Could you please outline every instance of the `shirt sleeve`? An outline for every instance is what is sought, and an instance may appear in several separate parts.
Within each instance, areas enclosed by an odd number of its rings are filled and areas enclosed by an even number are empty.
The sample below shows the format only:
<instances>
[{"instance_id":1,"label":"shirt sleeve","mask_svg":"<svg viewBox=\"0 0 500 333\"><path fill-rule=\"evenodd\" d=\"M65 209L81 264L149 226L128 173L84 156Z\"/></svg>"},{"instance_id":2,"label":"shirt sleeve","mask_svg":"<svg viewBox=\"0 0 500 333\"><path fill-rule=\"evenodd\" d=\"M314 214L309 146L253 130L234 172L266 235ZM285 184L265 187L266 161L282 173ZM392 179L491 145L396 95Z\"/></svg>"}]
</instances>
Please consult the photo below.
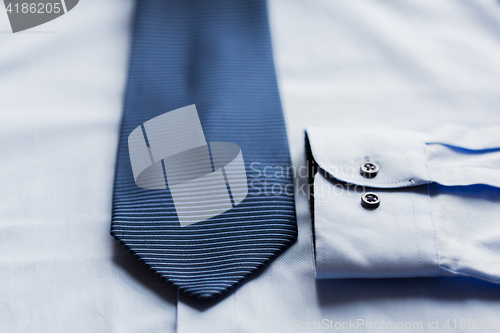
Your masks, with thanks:
<instances>
[{"instance_id":1,"label":"shirt sleeve","mask_svg":"<svg viewBox=\"0 0 500 333\"><path fill-rule=\"evenodd\" d=\"M313 211L316 269L316 278L373 278L422 277L459 275L472 276L494 282L500 282L500 127L473 129L450 124L431 133L422 133L406 130L310 128L305 131L312 160L320 168L314 177ZM361 166L368 162L374 171L368 175Z\"/></svg>"}]
</instances>

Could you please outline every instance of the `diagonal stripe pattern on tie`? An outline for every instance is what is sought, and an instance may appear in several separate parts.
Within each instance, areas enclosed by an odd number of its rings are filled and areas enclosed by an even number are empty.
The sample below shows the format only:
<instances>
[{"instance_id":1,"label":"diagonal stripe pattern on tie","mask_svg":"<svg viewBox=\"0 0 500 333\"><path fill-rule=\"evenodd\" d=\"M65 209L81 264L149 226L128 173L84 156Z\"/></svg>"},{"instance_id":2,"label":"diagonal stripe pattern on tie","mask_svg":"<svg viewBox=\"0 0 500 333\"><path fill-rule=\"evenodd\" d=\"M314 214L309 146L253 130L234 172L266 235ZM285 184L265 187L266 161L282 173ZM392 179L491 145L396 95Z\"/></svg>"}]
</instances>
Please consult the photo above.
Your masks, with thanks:
<instances>
[{"instance_id":1,"label":"diagonal stripe pattern on tie","mask_svg":"<svg viewBox=\"0 0 500 333\"><path fill-rule=\"evenodd\" d=\"M265 1L139 1L137 5L125 102L118 149L113 204L111 234L148 267L190 295L197 297L213 297L226 291L260 267L294 241L297 233L293 192L293 182L286 133L274 68L266 5ZM160 115L192 104L196 106L207 143L233 143L241 148L246 173L248 192L243 201L220 214L187 226L181 226L168 180L165 189L158 190L138 187L135 181L128 148L128 136L139 126Z\"/></svg>"}]
</instances>

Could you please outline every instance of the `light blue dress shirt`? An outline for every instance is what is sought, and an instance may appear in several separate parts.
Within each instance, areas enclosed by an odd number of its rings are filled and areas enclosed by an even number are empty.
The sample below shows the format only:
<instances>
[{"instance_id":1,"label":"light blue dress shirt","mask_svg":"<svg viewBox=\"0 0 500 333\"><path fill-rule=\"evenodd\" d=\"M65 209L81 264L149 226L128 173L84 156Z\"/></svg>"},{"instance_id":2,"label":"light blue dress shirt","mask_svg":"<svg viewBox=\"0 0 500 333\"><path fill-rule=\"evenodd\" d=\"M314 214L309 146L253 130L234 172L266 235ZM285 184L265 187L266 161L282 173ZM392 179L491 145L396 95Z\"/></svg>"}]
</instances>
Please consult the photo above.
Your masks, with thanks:
<instances>
[{"instance_id":1,"label":"light blue dress shirt","mask_svg":"<svg viewBox=\"0 0 500 333\"><path fill-rule=\"evenodd\" d=\"M500 285L485 281L497 279L500 204L495 186L468 185L466 190L432 184L426 194L414 186L403 188L373 188L382 198L381 204L366 221L361 221L360 193L321 196L323 220L315 219L317 230L311 223L306 177L296 177L296 197L299 237L294 245L217 304L200 303L177 293L175 289L149 271L109 236L112 187L119 126L126 75L133 3L125 0L83 0L71 12L32 31L18 34L0 33L0 88L2 98L0 130L0 332L209 332L224 333L267 332L300 332L319 323L332 331L356 331L381 332L406 331L429 331L428 326L437 323L441 332L498 332L500 321ZM453 122L473 134L500 123L500 42L500 5L494 0L460 1L381 1L271 0L269 4L276 63L294 168L305 167L304 129L333 128L331 136L312 144L325 145L323 159L359 168L359 158L353 148L368 149L354 133L375 133L379 141L391 130L401 134L391 144L404 145L414 133L433 135L435 141L475 150L485 148L484 141L471 141L469 134L455 138L440 129ZM453 163L481 165L497 155L496 151L463 154L442 145L425 145L427 159L439 164L453 159ZM346 278L372 271L382 276L391 272L409 276L408 271L444 275L443 268L476 277L395 278L358 279ZM325 241L339 237L331 231L345 232L341 242L322 243L323 262L314 255L314 237L322 237ZM384 179L387 168L404 177L409 168L397 163L382 163L377 179ZM347 224L355 219L370 231L363 243ZM342 264L344 279L317 279L323 274L341 274L330 270ZM482 171L469 174L491 182L498 181L498 176ZM479 137L497 146L499 134L494 131ZM0 30L9 30L6 13L0 10ZM333 182L318 175L317 181L330 188ZM336 160L335 149L352 159ZM344 245L354 250L346 254L342 249L328 248ZM377 154L390 154L387 148ZM429 235L436 232L435 242Z\"/></svg>"}]
</instances>

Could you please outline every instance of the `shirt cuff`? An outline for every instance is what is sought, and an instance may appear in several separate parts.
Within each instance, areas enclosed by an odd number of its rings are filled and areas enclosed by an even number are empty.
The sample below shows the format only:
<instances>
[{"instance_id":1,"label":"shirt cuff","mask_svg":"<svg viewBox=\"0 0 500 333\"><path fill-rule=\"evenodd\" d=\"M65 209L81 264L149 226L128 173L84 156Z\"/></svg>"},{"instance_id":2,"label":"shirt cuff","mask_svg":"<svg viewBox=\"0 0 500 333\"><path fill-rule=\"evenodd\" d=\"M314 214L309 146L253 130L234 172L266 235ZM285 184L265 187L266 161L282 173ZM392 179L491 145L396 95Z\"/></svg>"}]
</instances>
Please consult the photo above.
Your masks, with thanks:
<instances>
[{"instance_id":1,"label":"shirt cuff","mask_svg":"<svg viewBox=\"0 0 500 333\"><path fill-rule=\"evenodd\" d=\"M428 184L457 188L465 186L480 184L496 187L500 186L499 166L500 158L498 135L484 136L457 126L447 126L442 130L426 134L413 131L317 128L308 128L306 133L312 158L320 167L314 178L314 238L317 278L387 278L450 275L450 269L442 266L443 262L460 262L459 253L443 260L439 252L440 236L434 220ZM367 161L376 163L380 169L375 177L368 178L362 175L360 166ZM370 192L376 194L380 200L379 206L369 210L366 205L362 205L362 195ZM464 271L455 271L454 275L472 275ZM481 277L481 268L468 270L478 272L477 277ZM455 242L452 238L444 242ZM495 133L491 128L487 131ZM472 139L464 140L464 136Z\"/></svg>"}]
</instances>

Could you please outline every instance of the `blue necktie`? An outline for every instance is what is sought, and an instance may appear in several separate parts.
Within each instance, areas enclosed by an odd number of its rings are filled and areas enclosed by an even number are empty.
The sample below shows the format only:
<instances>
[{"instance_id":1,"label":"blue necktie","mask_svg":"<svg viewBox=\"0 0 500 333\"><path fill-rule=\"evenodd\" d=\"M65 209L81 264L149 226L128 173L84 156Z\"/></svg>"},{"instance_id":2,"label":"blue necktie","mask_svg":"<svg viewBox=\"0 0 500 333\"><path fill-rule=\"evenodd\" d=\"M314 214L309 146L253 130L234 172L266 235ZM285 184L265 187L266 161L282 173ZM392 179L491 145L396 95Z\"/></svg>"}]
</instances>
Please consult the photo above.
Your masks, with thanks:
<instances>
[{"instance_id":1,"label":"blue necktie","mask_svg":"<svg viewBox=\"0 0 500 333\"><path fill-rule=\"evenodd\" d=\"M295 240L297 234L293 190L293 181L285 127L276 80L265 0L245 1L138 0L125 103L118 150L113 202L111 234L147 266L185 292L196 297L212 297L226 291L272 258ZM127 145L130 133L146 122L167 112L195 104L207 142L229 142L240 146L248 182L248 193L243 201L221 214L187 226L181 226L170 188L156 190L141 188L135 182Z\"/></svg>"}]
</instances>

